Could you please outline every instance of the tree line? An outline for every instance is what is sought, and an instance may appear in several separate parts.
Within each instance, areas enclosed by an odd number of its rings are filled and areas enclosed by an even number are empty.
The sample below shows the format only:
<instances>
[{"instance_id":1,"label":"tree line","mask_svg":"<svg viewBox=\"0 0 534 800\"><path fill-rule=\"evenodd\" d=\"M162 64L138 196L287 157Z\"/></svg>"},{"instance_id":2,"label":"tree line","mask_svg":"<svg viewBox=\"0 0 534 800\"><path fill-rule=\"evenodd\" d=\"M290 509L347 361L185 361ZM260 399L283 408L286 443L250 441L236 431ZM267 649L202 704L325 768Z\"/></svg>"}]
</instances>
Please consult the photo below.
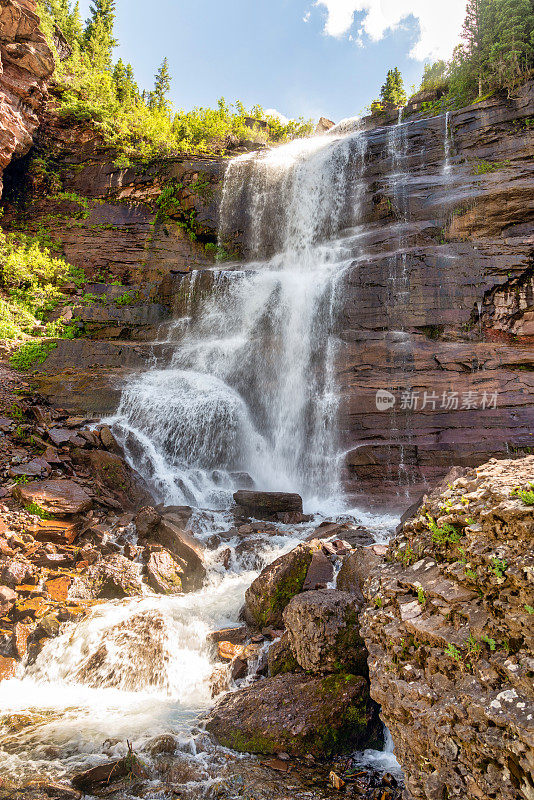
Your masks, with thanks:
<instances>
[{"instance_id":1,"label":"tree line","mask_svg":"<svg viewBox=\"0 0 534 800\"><path fill-rule=\"evenodd\" d=\"M440 90L445 95L442 105L452 107L467 104L494 92L503 90L510 94L514 89L534 75L534 0L468 0L460 42L456 48L450 61L440 60L425 66L420 90ZM396 67L388 71L386 80L380 91L380 97L371 104L371 111L375 113L389 108L405 106L407 99L400 70Z\"/></svg>"},{"instance_id":2,"label":"tree line","mask_svg":"<svg viewBox=\"0 0 534 800\"><path fill-rule=\"evenodd\" d=\"M164 58L155 75L152 90L140 90L131 64L119 59L114 63L114 51L118 44L115 34L116 0L92 0L87 21L82 22L78 0L38 0L38 9L45 33L53 49L55 31L58 27L72 52L66 60L56 59L55 79L62 113L91 122L100 130L106 141L124 153L121 163L126 163L130 157L150 158L159 155L183 151L221 151L229 138L246 139L262 137L272 141L280 141L310 132L310 122L300 119L283 124L277 119L265 116L260 105L247 111L240 102L231 107L222 97L215 108L198 108L191 111L175 111L170 101L171 77L168 59ZM251 130L246 120L250 117L265 119L267 125Z\"/></svg>"}]
</instances>

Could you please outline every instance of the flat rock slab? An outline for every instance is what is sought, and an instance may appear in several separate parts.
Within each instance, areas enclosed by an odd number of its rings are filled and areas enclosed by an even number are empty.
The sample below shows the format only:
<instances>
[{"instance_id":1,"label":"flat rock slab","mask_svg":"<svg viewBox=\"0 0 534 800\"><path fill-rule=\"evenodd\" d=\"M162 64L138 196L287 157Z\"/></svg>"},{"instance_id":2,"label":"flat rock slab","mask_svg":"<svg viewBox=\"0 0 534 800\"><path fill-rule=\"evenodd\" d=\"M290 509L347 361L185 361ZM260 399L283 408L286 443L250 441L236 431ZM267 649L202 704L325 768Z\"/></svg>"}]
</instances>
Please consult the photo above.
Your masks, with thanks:
<instances>
[{"instance_id":1,"label":"flat rock slab","mask_svg":"<svg viewBox=\"0 0 534 800\"><path fill-rule=\"evenodd\" d=\"M90 509L92 505L92 500L82 487L73 481L67 480L58 480L56 481L36 481L16 486L13 491L16 498L24 505L35 504L47 512L59 514L74 514L83 512Z\"/></svg>"},{"instance_id":2,"label":"flat rock slab","mask_svg":"<svg viewBox=\"0 0 534 800\"><path fill-rule=\"evenodd\" d=\"M233 498L237 505L242 509L246 515L260 519L272 519L278 514L302 514L303 509L302 498L297 494L292 493L270 492L266 492L247 490L241 490L234 493Z\"/></svg>"}]
</instances>

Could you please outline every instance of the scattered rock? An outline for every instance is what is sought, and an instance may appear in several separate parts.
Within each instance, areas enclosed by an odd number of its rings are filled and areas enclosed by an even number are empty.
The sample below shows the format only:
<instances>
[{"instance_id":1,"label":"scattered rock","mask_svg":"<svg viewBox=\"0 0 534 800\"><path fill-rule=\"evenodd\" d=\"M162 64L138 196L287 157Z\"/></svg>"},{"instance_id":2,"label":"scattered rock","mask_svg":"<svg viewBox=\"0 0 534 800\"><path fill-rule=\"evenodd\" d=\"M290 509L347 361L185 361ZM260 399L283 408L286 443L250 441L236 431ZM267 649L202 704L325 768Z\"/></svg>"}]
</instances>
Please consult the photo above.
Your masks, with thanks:
<instances>
[{"instance_id":1,"label":"scattered rock","mask_svg":"<svg viewBox=\"0 0 534 800\"><path fill-rule=\"evenodd\" d=\"M326 588L327 584L333 580L334 574L333 564L321 550L316 550L313 554L302 589L304 591Z\"/></svg>"}]
</instances>

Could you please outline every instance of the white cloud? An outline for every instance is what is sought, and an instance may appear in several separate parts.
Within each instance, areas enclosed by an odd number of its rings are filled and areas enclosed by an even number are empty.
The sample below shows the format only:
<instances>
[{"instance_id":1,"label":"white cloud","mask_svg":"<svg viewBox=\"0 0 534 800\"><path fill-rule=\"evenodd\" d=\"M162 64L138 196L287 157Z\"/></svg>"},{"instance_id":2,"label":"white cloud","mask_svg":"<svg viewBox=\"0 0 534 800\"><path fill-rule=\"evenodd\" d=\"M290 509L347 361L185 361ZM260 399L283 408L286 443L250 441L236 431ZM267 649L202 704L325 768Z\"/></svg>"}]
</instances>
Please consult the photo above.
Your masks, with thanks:
<instances>
[{"instance_id":1,"label":"white cloud","mask_svg":"<svg viewBox=\"0 0 534 800\"><path fill-rule=\"evenodd\" d=\"M287 117L277 110L273 108L269 109L264 109L264 117L273 117L279 120L281 124L285 125L290 121Z\"/></svg>"},{"instance_id":2,"label":"white cloud","mask_svg":"<svg viewBox=\"0 0 534 800\"><path fill-rule=\"evenodd\" d=\"M396 30L411 14L419 23L419 36L409 55L416 60L422 61L426 59L449 58L454 47L458 42L465 14L466 0L451 0L447 2L432 0L315 0L314 6L324 6L327 10L327 18L324 31L329 36L340 37L349 31L354 21L355 12L360 12L364 14L360 24L363 33L372 41L379 41L390 31Z\"/></svg>"},{"instance_id":3,"label":"white cloud","mask_svg":"<svg viewBox=\"0 0 534 800\"><path fill-rule=\"evenodd\" d=\"M309 11L307 12L306 12L303 18L303 21L306 23L310 21L311 16L311 12Z\"/></svg>"}]
</instances>

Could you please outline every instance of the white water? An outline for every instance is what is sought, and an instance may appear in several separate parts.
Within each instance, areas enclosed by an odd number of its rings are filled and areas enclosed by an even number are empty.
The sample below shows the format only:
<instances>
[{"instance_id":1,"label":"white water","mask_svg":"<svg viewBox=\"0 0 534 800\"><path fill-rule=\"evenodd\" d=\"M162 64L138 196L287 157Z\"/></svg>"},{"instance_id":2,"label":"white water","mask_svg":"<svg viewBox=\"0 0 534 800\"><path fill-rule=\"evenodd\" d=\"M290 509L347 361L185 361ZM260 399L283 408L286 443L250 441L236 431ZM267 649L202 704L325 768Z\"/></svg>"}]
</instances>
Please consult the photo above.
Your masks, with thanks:
<instances>
[{"instance_id":1,"label":"white water","mask_svg":"<svg viewBox=\"0 0 534 800\"><path fill-rule=\"evenodd\" d=\"M249 210L244 233L251 260L244 267L227 269L216 278L209 299L203 298L199 314L194 314L191 294L186 318L166 330L163 338L173 349L171 360L133 378L124 389L114 424L133 463L166 503L183 503L224 512L241 480L238 473L248 473L259 488L300 492L309 511L346 515L339 480L336 423L338 400L335 372L336 341L333 330L343 272L354 258L354 242L346 232L358 222L366 142L349 119L327 136L294 142L270 152L241 157L231 162L226 176L222 208L221 237L233 229L242 207ZM14 775L61 776L126 752L126 738L146 756L149 739L159 733L171 731L183 756L196 759L199 782L216 780L217 753L197 727L198 718L212 703L213 658L205 639L209 631L235 623L245 590L256 576L246 556L238 557L231 540L210 555L208 584L198 592L170 598L148 595L140 599L110 602L95 608L83 623L65 626L59 637L47 643L37 660L18 679L0 683L0 707L6 715L31 710L36 720L0 751L0 768ZM310 529L290 532L281 528L279 536L258 538L254 548L264 564L293 547ZM397 520L356 514L358 522L376 527L377 540L384 540ZM199 537L230 528L228 515L221 513L210 516ZM228 545L234 550L229 572L218 559Z\"/></svg>"},{"instance_id":2,"label":"white water","mask_svg":"<svg viewBox=\"0 0 534 800\"><path fill-rule=\"evenodd\" d=\"M214 508L227 508L240 481L234 473L247 473L261 490L299 491L312 511L340 496L336 426L338 398L335 377L336 340L332 333L337 308L340 279L353 256L352 243L339 233L357 222L366 139L353 130L294 142L268 152L243 156L230 163L226 174L221 213L221 241L238 225L245 226L244 237L251 260L243 267L222 272L196 318L178 332L174 354L164 367L139 375L126 386L114 424L133 463L165 501Z\"/></svg>"}]
</instances>

